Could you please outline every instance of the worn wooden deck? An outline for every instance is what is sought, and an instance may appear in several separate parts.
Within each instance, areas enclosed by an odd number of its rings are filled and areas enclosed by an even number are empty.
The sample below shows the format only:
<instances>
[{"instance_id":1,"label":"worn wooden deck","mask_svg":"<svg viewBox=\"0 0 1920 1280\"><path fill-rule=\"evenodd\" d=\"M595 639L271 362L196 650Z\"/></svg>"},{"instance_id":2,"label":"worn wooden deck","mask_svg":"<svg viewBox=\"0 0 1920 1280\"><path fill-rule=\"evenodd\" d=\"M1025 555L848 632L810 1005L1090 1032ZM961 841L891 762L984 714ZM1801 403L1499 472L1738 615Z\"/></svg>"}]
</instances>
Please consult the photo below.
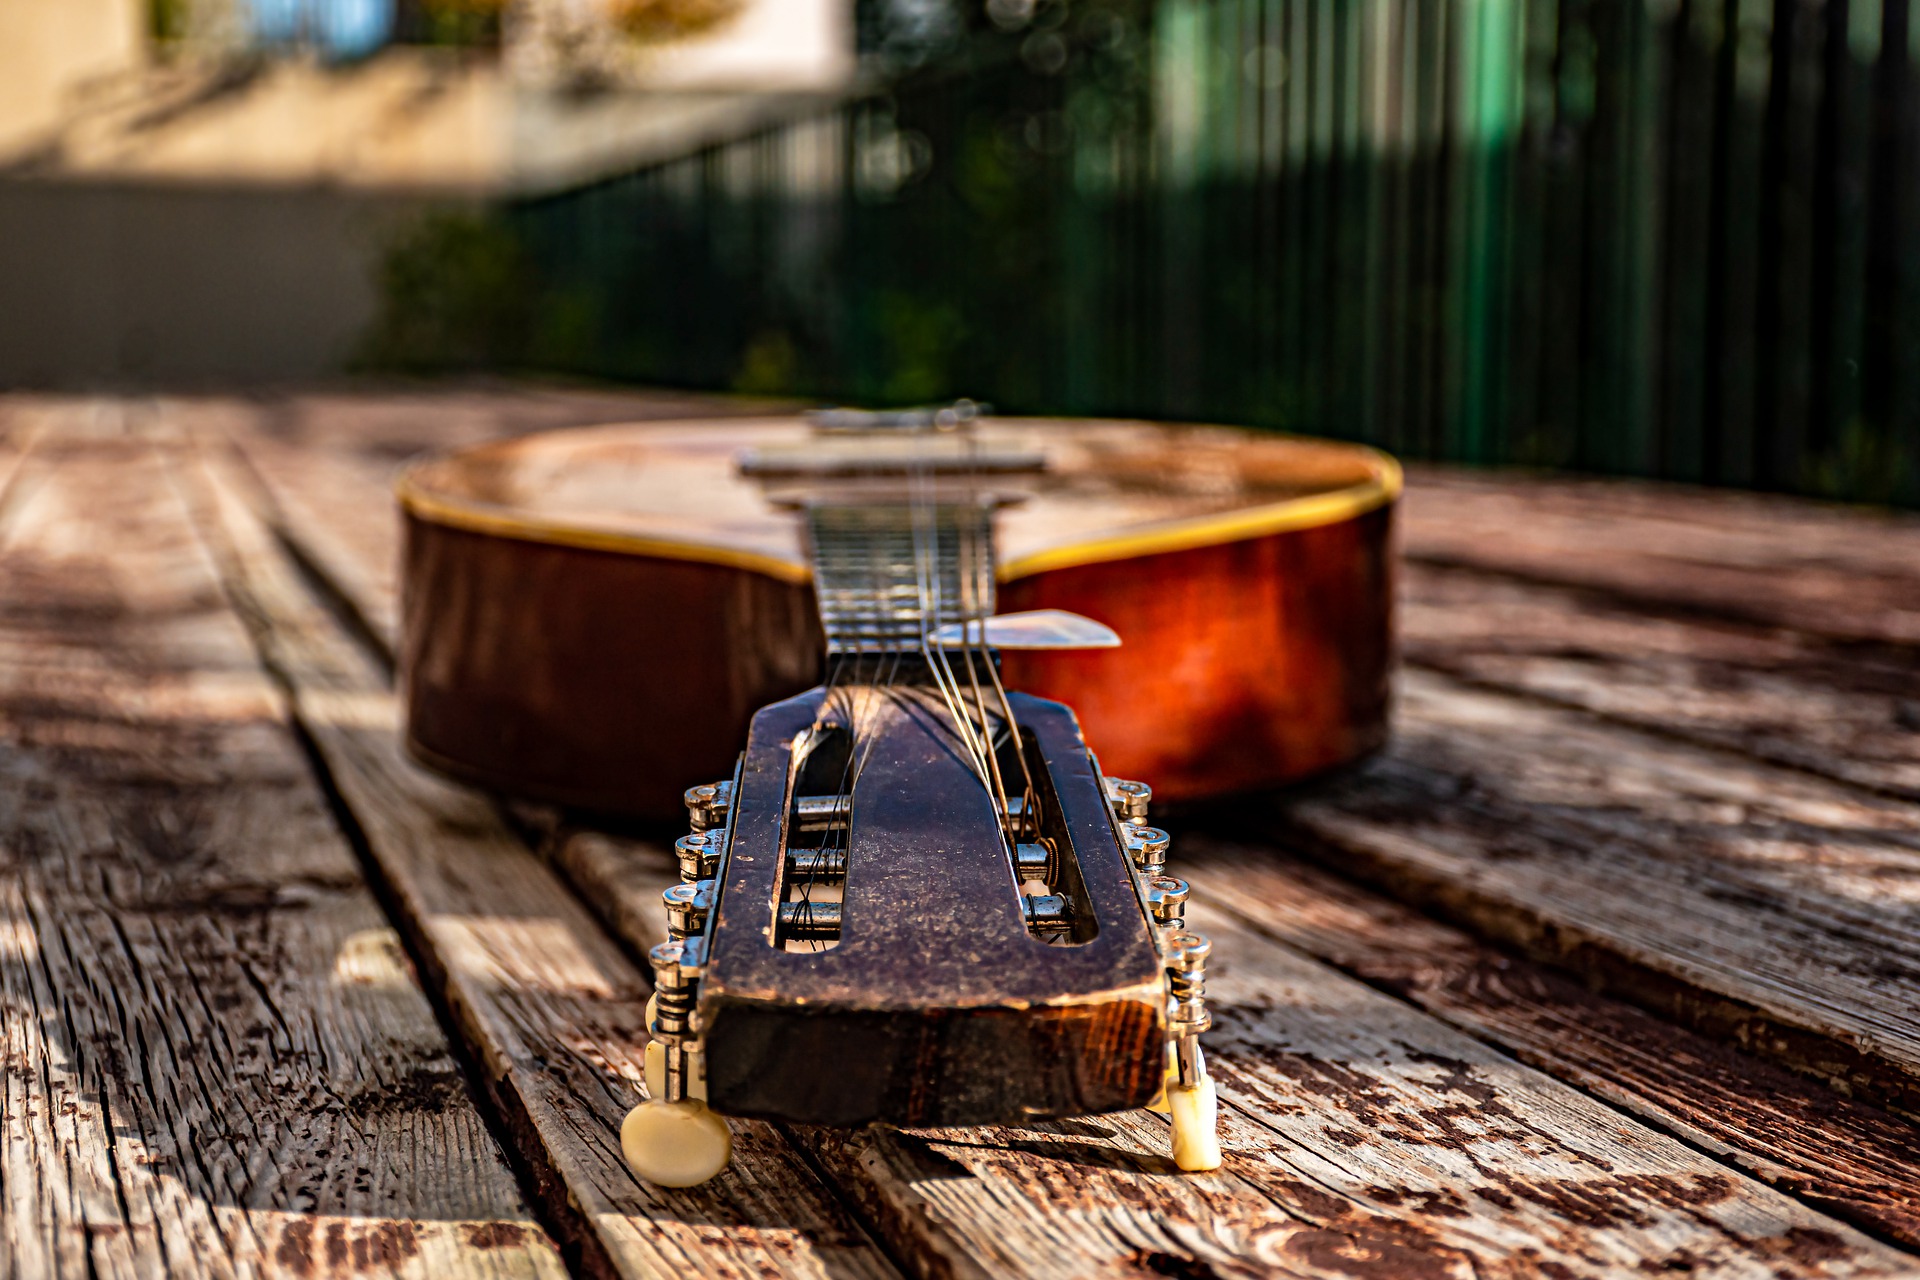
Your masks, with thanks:
<instances>
[{"instance_id":1,"label":"worn wooden deck","mask_svg":"<svg viewBox=\"0 0 1920 1280\"><path fill-rule=\"evenodd\" d=\"M659 934L658 891L673 875L663 848L495 803L419 771L397 748L390 645L396 608L389 472L416 449L546 426L715 410L666 397L488 388L240 399L0 399L0 1039L0 1276L1129 1276L1920 1275L1920 822L1920 523L1776 500L1620 485L1415 472L1404 509L1403 650L1394 746L1353 777L1176 824L1176 851L1219 959L1211 1058L1221 1078L1225 1168L1197 1178L1171 1172L1162 1119L1144 1112L1011 1130L829 1132L736 1123L736 1165L705 1189L659 1192L625 1173L614 1129L637 1095L646 981L634 957Z\"/></svg>"}]
</instances>

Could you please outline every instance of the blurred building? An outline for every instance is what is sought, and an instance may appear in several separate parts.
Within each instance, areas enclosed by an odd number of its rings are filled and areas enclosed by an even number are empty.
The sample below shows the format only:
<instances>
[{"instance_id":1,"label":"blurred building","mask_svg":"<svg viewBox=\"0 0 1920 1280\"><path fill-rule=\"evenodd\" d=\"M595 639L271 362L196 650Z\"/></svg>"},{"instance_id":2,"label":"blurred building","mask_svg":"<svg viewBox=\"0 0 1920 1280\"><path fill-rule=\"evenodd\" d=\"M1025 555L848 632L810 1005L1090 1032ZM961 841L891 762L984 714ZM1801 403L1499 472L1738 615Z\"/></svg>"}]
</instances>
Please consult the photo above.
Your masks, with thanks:
<instances>
[{"instance_id":1,"label":"blurred building","mask_svg":"<svg viewBox=\"0 0 1920 1280\"><path fill-rule=\"evenodd\" d=\"M374 267L385 245L424 210L564 187L738 133L845 91L855 66L851 0L264 0L0 0L0 384L313 376L346 363L375 307Z\"/></svg>"}]
</instances>

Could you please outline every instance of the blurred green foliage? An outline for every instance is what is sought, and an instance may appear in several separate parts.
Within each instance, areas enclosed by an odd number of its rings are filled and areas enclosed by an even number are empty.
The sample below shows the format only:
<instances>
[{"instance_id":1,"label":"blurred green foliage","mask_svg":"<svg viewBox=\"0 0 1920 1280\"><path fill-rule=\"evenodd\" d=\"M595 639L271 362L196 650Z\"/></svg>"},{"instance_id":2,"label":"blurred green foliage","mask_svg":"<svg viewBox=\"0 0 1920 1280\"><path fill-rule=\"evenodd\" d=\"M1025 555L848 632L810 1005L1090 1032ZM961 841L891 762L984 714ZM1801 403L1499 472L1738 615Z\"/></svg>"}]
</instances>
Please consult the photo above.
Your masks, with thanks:
<instances>
[{"instance_id":1,"label":"blurred green foliage","mask_svg":"<svg viewBox=\"0 0 1920 1280\"><path fill-rule=\"evenodd\" d=\"M1752 31L1728 41L1690 5L1591 4L1591 0L984 0L872 0L859 8L862 48L881 89L741 138L572 191L514 203L490 217L429 224L395 247L383 277L384 310L367 350L396 368L517 364L604 377L888 405L972 395L1011 411L1211 419L1360 439L1412 457L1572 468L1920 504L1920 76L1901 70L1920 37L1906 6L1800 13L1788 28L1768 28L1775 5L1740 6Z\"/></svg>"},{"instance_id":2,"label":"blurred green foliage","mask_svg":"<svg viewBox=\"0 0 1920 1280\"><path fill-rule=\"evenodd\" d=\"M355 356L359 368L418 373L510 367L525 364L533 353L537 291L535 271L519 238L497 214L471 211L433 211L410 223L387 247L377 271L379 309Z\"/></svg>"},{"instance_id":3,"label":"blurred green foliage","mask_svg":"<svg viewBox=\"0 0 1920 1280\"><path fill-rule=\"evenodd\" d=\"M413 43L457 47L493 46L499 43L506 0L415 0L417 13L408 13L403 5L399 27L400 38Z\"/></svg>"},{"instance_id":4,"label":"blurred green foliage","mask_svg":"<svg viewBox=\"0 0 1920 1280\"><path fill-rule=\"evenodd\" d=\"M159 42L166 43L180 40L188 34L192 0L150 0L148 10L148 26L150 37Z\"/></svg>"}]
</instances>

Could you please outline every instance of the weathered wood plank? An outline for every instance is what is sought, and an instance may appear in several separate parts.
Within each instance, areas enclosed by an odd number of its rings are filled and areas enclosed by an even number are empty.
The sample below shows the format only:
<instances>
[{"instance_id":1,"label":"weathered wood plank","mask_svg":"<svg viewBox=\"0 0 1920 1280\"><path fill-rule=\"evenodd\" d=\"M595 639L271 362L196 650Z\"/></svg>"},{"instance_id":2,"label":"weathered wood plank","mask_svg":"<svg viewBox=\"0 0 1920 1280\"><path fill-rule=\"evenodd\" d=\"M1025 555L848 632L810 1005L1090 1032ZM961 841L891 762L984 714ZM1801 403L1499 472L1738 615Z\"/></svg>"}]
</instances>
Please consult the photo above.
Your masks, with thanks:
<instances>
[{"instance_id":1,"label":"weathered wood plank","mask_svg":"<svg viewBox=\"0 0 1920 1280\"><path fill-rule=\"evenodd\" d=\"M529 1211L473 1104L430 1008L330 815L150 442L84 414L78 423L43 423L0 550L0 927L0 1041L6 1063L0 1139L0 1274L27 1276L349 1275L563 1277L559 1253Z\"/></svg>"},{"instance_id":2,"label":"weathered wood plank","mask_svg":"<svg viewBox=\"0 0 1920 1280\"><path fill-rule=\"evenodd\" d=\"M1181 841L1182 868L1198 886L1230 886L1231 892L1208 891L1207 900L1272 937L1404 998L1561 1079L1566 1080L1828 1212L1907 1245L1920 1245L1920 1133L1913 1124L1592 991L1566 974L1493 950L1462 932L1328 874L1269 846L1245 846L1190 836Z\"/></svg>"},{"instance_id":3,"label":"weathered wood plank","mask_svg":"<svg viewBox=\"0 0 1920 1280\"><path fill-rule=\"evenodd\" d=\"M1164 1122L1140 1112L1018 1129L795 1131L917 1269L941 1275L1093 1275L1133 1267L1165 1273L1348 1275L1591 1274L1685 1261L1698 1271L1719 1274L1818 1272L1821 1266L1911 1269L1916 1261L1882 1247L1398 1002L1273 943L1213 903L1257 886L1237 878L1218 887L1193 918L1217 943L1209 980L1219 1021L1208 1051L1222 1085L1224 1170L1202 1178L1169 1175ZM563 829L552 841L552 858L635 944L664 935L659 890L676 879L668 852L643 842Z\"/></svg>"},{"instance_id":4,"label":"weathered wood plank","mask_svg":"<svg viewBox=\"0 0 1920 1280\"><path fill-rule=\"evenodd\" d=\"M215 459L198 472L202 525L267 662L287 683L297 719L310 734L382 871L438 985L486 1069L509 1129L534 1172L551 1217L594 1274L629 1276L890 1276L894 1269L781 1135L758 1123L736 1123L732 1171L701 1188L674 1192L640 1183L628 1172L617 1143L620 1120L639 1099L647 981L574 897L503 824L485 797L441 782L404 759L397 730L398 709L381 670L315 605Z\"/></svg>"},{"instance_id":5,"label":"weathered wood plank","mask_svg":"<svg viewBox=\"0 0 1920 1280\"><path fill-rule=\"evenodd\" d=\"M394 653L399 632L400 584L400 518L392 493L393 468L322 451L307 452L268 441L249 439L242 455L249 466L236 477L246 485L254 509L266 520L285 549L297 557L311 580L329 585L363 626L365 636L388 654Z\"/></svg>"},{"instance_id":6,"label":"weathered wood plank","mask_svg":"<svg viewBox=\"0 0 1920 1280\"><path fill-rule=\"evenodd\" d=\"M1355 773L1286 801L1270 826L1342 873L1364 878L1705 1031L1772 1057L1806 1074L1909 1112L1920 1107L1920 809L1794 772L1596 722L1587 716L1467 688L1437 675L1403 673L1396 739L1388 753Z\"/></svg>"},{"instance_id":7,"label":"weathered wood plank","mask_svg":"<svg viewBox=\"0 0 1920 1280\"><path fill-rule=\"evenodd\" d=\"M1784 627L1847 643L1889 646L1909 661L1920 642L1920 517L1783 498L1650 484L1415 469L1401 510L1405 553L1416 561L1478 568L1537 581L1576 585L1675 613Z\"/></svg>"},{"instance_id":8,"label":"weathered wood plank","mask_svg":"<svg viewBox=\"0 0 1920 1280\"><path fill-rule=\"evenodd\" d=\"M1463 679L1581 708L1633 725L1733 750L1910 800L1920 799L1920 669L1882 654L1846 650L1819 639L1767 626L1662 616L1575 588L1517 582L1480 572L1413 564L1403 573L1399 620L1404 659Z\"/></svg>"}]
</instances>

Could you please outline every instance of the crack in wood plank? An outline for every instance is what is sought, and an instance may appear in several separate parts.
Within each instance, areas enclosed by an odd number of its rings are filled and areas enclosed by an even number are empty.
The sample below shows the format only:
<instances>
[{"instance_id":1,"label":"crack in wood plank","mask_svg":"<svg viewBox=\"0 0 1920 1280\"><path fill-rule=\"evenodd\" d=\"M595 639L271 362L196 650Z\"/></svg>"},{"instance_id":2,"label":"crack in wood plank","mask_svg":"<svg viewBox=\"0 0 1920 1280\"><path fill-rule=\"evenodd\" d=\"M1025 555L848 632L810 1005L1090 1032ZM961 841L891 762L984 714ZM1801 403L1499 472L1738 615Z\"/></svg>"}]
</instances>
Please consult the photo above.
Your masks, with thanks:
<instances>
[{"instance_id":1,"label":"crack in wood plank","mask_svg":"<svg viewBox=\"0 0 1920 1280\"><path fill-rule=\"evenodd\" d=\"M267 664L283 680L298 720L314 742L419 944L430 980L442 991L493 1083L495 1098L535 1175L552 1219L566 1226L588 1272L609 1276L888 1277L895 1269L781 1135L763 1123L735 1122L733 1167L710 1184L683 1191L652 1187L633 1178L619 1150L618 1125L639 1099L647 981L574 897L502 823L487 798L431 777L404 757L397 730L398 710L382 672L307 595L280 549L242 498L228 459L216 452L182 462L194 478L203 530Z\"/></svg>"},{"instance_id":2,"label":"crack in wood plank","mask_svg":"<svg viewBox=\"0 0 1920 1280\"><path fill-rule=\"evenodd\" d=\"M1473 569L1535 583L1583 587L1644 608L1697 619L1721 619L1797 631L1913 661L1920 647L1920 517L1763 495L1636 482L1531 476L1518 484L1508 477L1437 468L1414 468L1400 514L1408 557L1432 566Z\"/></svg>"},{"instance_id":3,"label":"crack in wood plank","mask_svg":"<svg viewBox=\"0 0 1920 1280\"><path fill-rule=\"evenodd\" d=\"M49 415L38 423L29 481L9 488L0 571L0 895L0 1042L5 1072L0 1114L0 1272L23 1276L166 1275L562 1277L560 1254L530 1214L468 1095L429 1008L326 809L162 468L147 420Z\"/></svg>"},{"instance_id":4,"label":"crack in wood plank","mask_svg":"<svg viewBox=\"0 0 1920 1280\"><path fill-rule=\"evenodd\" d=\"M1231 884L1235 893L1203 893L1211 903L1277 939L1420 1007L1822 1209L1908 1246L1920 1245L1920 1133L1909 1121L1868 1106L1590 990L1568 975L1496 951L1456 930L1273 849L1186 835L1180 844L1197 885Z\"/></svg>"},{"instance_id":5,"label":"crack in wood plank","mask_svg":"<svg viewBox=\"0 0 1920 1280\"><path fill-rule=\"evenodd\" d=\"M1920 799L1920 667L1771 627L1680 620L1564 588L1517 583L1484 574L1415 564L1403 574L1399 617L1403 655L1407 660L1472 683L1592 712L1616 722L1796 768L1908 801Z\"/></svg>"},{"instance_id":6,"label":"crack in wood plank","mask_svg":"<svg viewBox=\"0 0 1920 1280\"><path fill-rule=\"evenodd\" d=\"M1808 1248L1840 1258L1834 1222L1376 992L1272 942L1211 905L1253 884L1204 898L1192 921L1217 943L1209 984L1219 1019L1208 1054L1221 1081L1227 1166L1211 1178L1169 1178L1164 1122L1139 1112L1020 1129L795 1131L886 1231L896 1251L932 1274L1099 1274L1155 1249L1225 1276L1275 1266L1293 1274L1427 1275L1592 1273L1683 1255L1703 1272L1792 1271ZM634 946L665 933L659 890L677 879L670 855L660 846L562 827L550 841L551 855ZM1910 1267L1898 1254L1879 1253L1868 1266ZM1171 1234L1179 1248L1153 1240L1154 1230Z\"/></svg>"},{"instance_id":7,"label":"crack in wood plank","mask_svg":"<svg viewBox=\"0 0 1920 1280\"><path fill-rule=\"evenodd\" d=\"M1301 791L1263 824L1343 874L1361 877L1549 962L1573 969L1641 1003L1848 1091L1909 1111L1920 1101L1920 930L1920 810L1809 776L1602 724L1582 715L1469 688L1437 675L1408 671L1401 681L1400 733L1386 754L1344 778Z\"/></svg>"}]
</instances>

